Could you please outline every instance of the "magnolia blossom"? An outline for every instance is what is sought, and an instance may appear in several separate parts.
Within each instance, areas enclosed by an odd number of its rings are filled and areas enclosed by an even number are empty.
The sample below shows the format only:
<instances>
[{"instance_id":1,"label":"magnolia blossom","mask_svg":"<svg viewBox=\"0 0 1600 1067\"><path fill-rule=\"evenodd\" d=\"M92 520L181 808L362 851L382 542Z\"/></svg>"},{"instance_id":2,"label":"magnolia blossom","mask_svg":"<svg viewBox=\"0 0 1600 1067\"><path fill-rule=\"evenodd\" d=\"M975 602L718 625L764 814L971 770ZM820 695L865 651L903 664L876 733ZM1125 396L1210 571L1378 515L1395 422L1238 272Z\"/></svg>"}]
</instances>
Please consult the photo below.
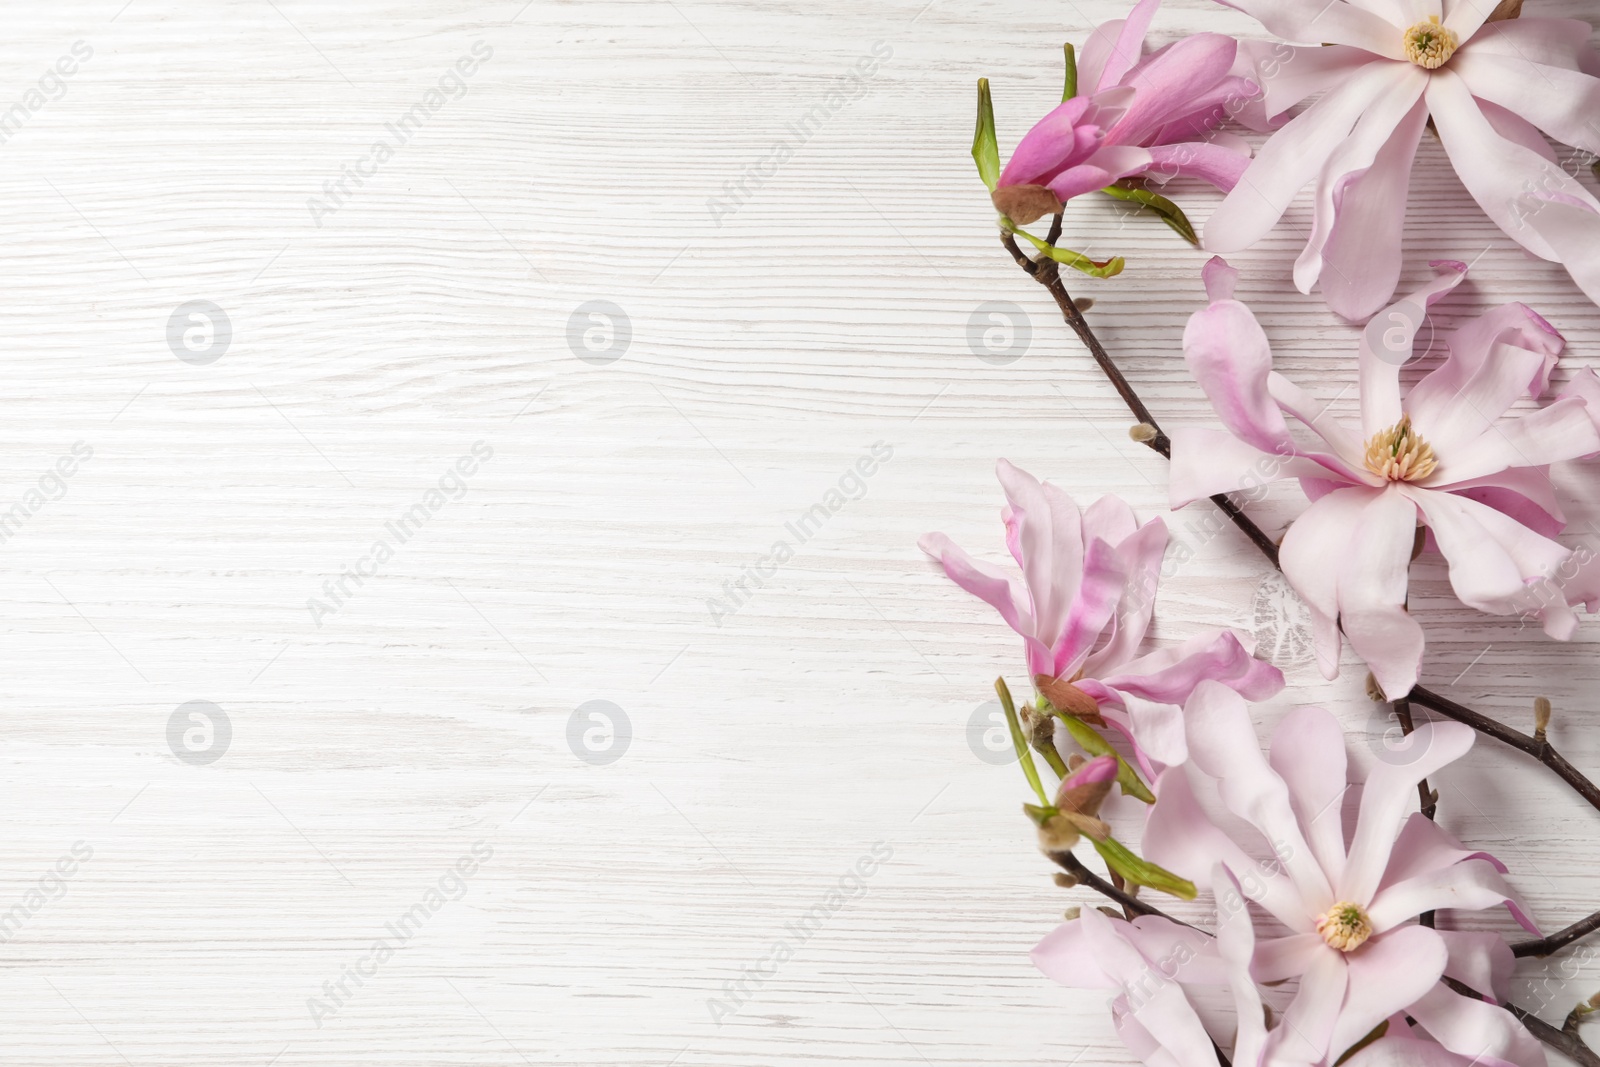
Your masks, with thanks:
<instances>
[{"instance_id":1,"label":"magnolia blossom","mask_svg":"<svg viewBox=\"0 0 1600 1067\"><path fill-rule=\"evenodd\" d=\"M1211 305L1190 318L1184 337L1185 358L1228 431L1189 429L1172 434L1171 498L1174 506L1283 478L1296 478L1312 502L1282 540L1280 560L1284 574L1311 610L1317 659L1327 678L1337 675L1341 628L1391 699L1405 696L1417 680L1424 642L1421 628L1406 610L1409 565L1419 544L1439 550L1447 560L1452 588L1461 601L1484 612L1540 618L1551 637L1570 639L1577 621L1568 604L1600 600L1600 567L1574 568L1573 552L1550 538L1565 522L1547 473L1549 463L1600 452L1600 430L1582 395L1573 393L1520 418L1500 418L1521 395L1541 395L1565 341L1548 323L1521 304L1508 304L1469 321L1442 338L1448 357L1403 396L1399 377L1428 306L1464 279L1465 265L1441 262L1436 280L1372 323L1359 346L1360 427L1346 425L1329 416L1310 396L1272 369L1272 349L1251 311L1231 295L1238 273L1216 258L1204 270ZM1285 413L1301 422L1315 442L1304 446L1291 435Z\"/></svg>"},{"instance_id":2,"label":"magnolia blossom","mask_svg":"<svg viewBox=\"0 0 1600 1067\"><path fill-rule=\"evenodd\" d=\"M1295 282L1306 293L1319 281L1330 307L1348 319L1365 319L1396 291L1410 172L1421 137L1430 120L1462 183L1492 220L1533 255L1563 264L1590 298L1600 303L1600 201L1559 164L1543 134L1592 154L1600 152L1600 59L1589 45L1592 29L1583 21L1532 17L1486 23L1495 0L1219 0L1254 17L1274 36L1311 47L1250 45L1267 117L1278 116L1318 92L1321 98L1271 136L1205 228L1205 248L1226 254L1250 246L1271 230L1303 186L1315 187L1311 236L1295 267Z\"/></svg>"},{"instance_id":3,"label":"magnolia blossom","mask_svg":"<svg viewBox=\"0 0 1600 1067\"><path fill-rule=\"evenodd\" d=\"M1252 657L1253 638L1230 631L1209 632L1174 647L1139 655L1152 615L1159 572L1169 535L1159 518L1139 526L1128 504L1113 496L1103 497L1082 511L1066 493L1001 459L996 470L1009 504L1002 512L1007 544L1022 572L1021 578L971 557L940 532L925 535L919 543L958 585L989 603L1024 640L1030 676L1057 708L1096 724L1108 724L1129 738L1145 771L1184 761L1186 752L1181 705L1201 679L1216 679L1252 699L1266 699L1284 687L1280 671Z\"/></svg>"},{"instance_id":4,"label":"magnolia blossom","mask_svg":"<svg viewBox=\"0 0 1600 1067\"><path fill-rule=\"evenodd\" d=\"M1161 0L1139 0L1127 19L1102 24L1087 41L1078 70L1080 94L1056 107L1024 136L1000 176L992 197L999 211L1021 225L1061 211L1064 201L1128 177L1151 173L1161 181L1180 174L1200 178L1225 190L1232 189L1248 162L1248 149L1235 138L1209 143L1200 138L1220 121L1229 102L1257 94L1256 84L1233 74L1238 43L1230 37L1207 33L1189 37L1145 55L1144 37Z\"/></svg>"},{"instance_id":5,"label":"magnolia blossom","mask_svg":"<svg viewBox=\"0 0 1600 1067\"><path fill-rule=\"evenodd\" d=\"M1520 924L1537 933L1494 858L1464 848L1435 823L1412 811L1418 784L1469 751L1475 731L1451 721L1422 726L1357 788L1349 783L1341 728L1334 716L1318 708L1297 709L1275 729L1268 757L1260 752L1244 700L1219 683L1198 685L1186 708L1191 762L1161 776L1142 840L1146 857L1188 878L1203 877L1221 862L1239 892L1218 891L1218 910L1236 922L1257 906L1275 924L1249 938L1250 976L1265 986L1296 978L1299 985L1275 1029L1259 1029L1241 1013L1241 1040L1251 1043L1250 1055L1234 1059L1235 1065L1331 1065L1381 1023L1400 1012L1414 1020L1441 1046L1475 1061L1537 1067L1546 1061L1538 1043L1510 1013L1491 1003L1460 995L1440 981L1445 976L1503 1000L1513 961L1508 947L1496 935L1431 929L1413 921L1423 913L1440 909L1483 910L1506 904ZM1201 804L1201 794L1243 822L1245 845L1219 827ZM1342 802L1351 788L1359 792L1359 814L1347 835ZM1252 858L1270 850L1266 864Z\"/></svg>"}]
</instances>

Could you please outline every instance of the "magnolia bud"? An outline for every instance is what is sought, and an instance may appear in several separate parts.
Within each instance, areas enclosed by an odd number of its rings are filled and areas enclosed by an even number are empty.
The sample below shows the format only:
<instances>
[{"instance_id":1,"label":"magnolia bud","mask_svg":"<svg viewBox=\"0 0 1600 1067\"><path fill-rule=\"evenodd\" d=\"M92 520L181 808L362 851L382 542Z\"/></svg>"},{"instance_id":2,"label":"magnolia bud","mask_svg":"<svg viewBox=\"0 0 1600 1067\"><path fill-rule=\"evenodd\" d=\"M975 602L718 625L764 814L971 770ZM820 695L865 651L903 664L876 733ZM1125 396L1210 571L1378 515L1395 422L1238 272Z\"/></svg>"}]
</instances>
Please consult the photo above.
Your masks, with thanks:
<instances>
[{"instance_id":1,"label":"magnolia bud","mask_svg":"<svg viewBox=\"0 0 1600 1067\"><path fill-rule=\"evenodd\" d=\"M1552 705L1548 698L1539 697L1534 700L1535 726L1535 739L1543 743L1546 739L1546 732L1550 722L1552 713Z\"/></svg>"},{"instance_id":2,"label":"magnolia bud","mask_svg":"<svg viewBox=\"0 0 1600 1067\"><path fill-rule=\"evenodd\" d=\"M1058 712L1074 717L1095 726L1106 726L1105 720L1100 716L1098 703L1085 692L1069 682L1042 675L1035 676L1035 684L1039 691Z\"/></svg>"},{"instance_id":3,"label":"magnolia bud","mask_svg":"<svg viewBox=\"0 0 1600 1067\"><path fill-rule=\"evenodd\" d=\"M1028 225L1044 217L1061 213L1064 209L1062 203L1055 193L1045 186L1032 184L997 187L991 195L994 205L998 211L1018 225Z\"/></svg>"},{"instance_id":4,"label":"magnolia bud","mask_svg":"<svg viewBox=\"0 0 1600 1067\"><path fill-rule=\"evenodd\" d=\"M1063 915L1063 919L1069 922L1078 919L1081 914L1081 906L1073 906L1064 910Z\"/></svg>"},{"instance_id":5,"label":"magnolia bud","mask_svg":"<svg viewBox=\"0 0 1600 1067\"><path fill-rule=\"evenodd\" d=\"M1158 434L1158 430L1148 423L1141 422L1131 427L1128 432L1131 439L1137 443L1146 444L1154 440Z\"/></svg>"},{"instance_id":6,"label":"magnolia bud","mask_svg":"<svg viewBox=\"0 0 1600 1067\"><path fill-rule=\"evenodd\" d=\"M1076 887L1079 883L1077 877L1065 872L1056 872L1053 877L1054 883L1057 887L1068 889Z\"/></svg>"},{"instance_id":7,"label":"magnolia bud","mask_svg":"<svg viewBox=\"0 0 1600 1067\"><path fill-rule=\"evenodd\" d=\"M1386 698L1381 687L1374 676L1370 671L1366 676L1365 689L1368 699L1378 703L1385 702Z\"/></svg>"}]
</instances>

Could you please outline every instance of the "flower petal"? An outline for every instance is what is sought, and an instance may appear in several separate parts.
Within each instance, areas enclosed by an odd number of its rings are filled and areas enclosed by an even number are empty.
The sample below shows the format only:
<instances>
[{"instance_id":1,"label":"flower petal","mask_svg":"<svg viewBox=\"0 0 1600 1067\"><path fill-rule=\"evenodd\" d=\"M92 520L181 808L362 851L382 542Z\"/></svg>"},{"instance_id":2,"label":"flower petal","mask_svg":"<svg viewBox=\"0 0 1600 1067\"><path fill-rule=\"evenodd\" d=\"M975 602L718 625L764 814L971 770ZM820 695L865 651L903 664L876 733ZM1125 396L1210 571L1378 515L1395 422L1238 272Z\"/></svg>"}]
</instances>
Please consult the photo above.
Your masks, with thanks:
<instances>
[{"instance_id":1,"label":"flower petal","mask_svg":"<svg viewBox=\"0 0 1600 1067\"><path fill-rule=\"evenodd\" d=\"M1318 956L1329 951L1329 947L1320 934L1315 932L1307 932L1262 940L1255 952L1251 971L1256 980L1266 984L1301 976Z\"/></svg>"},{"instance_id":2,"label":"flower petal","mask_svg":"<svg viewBox=\"0 0 1600 1067\"><path fill-rule=\"evenodd\" d=\"M990 565L974 559L942 533L930 533L919 539L919 547L940 563L948 577L963 589L985 601L998 610L1006 623L1025 638L1033 638L1034 624L1028 606L1026 590L1011 576Z\"/></svg>"},{"instance_id":3,"label":"flower petal","mask_svg":"<svg viewBox=\"0 0 1600 1067\"><path fill-rule=\"evenodd\" d=\"M1538 371L1524 386L1531 396L1541 395L1548 386L1548 376L1565 346L1565 338L1552 326L1525 304L1513 303L1499 306L1471 320L1443 336L1448 355L1439 367L1421 379L1407 395L1406 406L1418 431L1428 442L1447 448L1466 436L1454 428L1462 407L1457 398L1479 377L1494 370L1490 357L1501 345L1532 351L1540 357ZM1476 425L1477 419L1466 419L1467 425ZM1492 413L1497 418L1503 409Z\"/></svg>"},{"instance_id":4,"label":"flower petal","mask_svg":"<svg viewBox=\"0 0 1600 1067\"><path fill-rule=\"evenodd\" d=\"M1476 1063L1494 1062L1491 1057L1523 1067L1546 1067L1547 1061L1540 1043L1507 1011L1497 1006L1460 995L1440 984L1406 1010L1441 1045Z\"/></svg>"},{"instance_id":5,"label":"flower petal","mask_svg":"<svg viewBox=\"0 0 1600 1067\"><path fill-rule=\"evenodd\" d=\"M1011 507L1021 561L1034 611L1034 637L1053 653L1057 639L1062 633L1083 575L1084 557L1080 512L1070 497L1052 484L1042 483L1004 459L997 463L997 474Z\"/></svg>"},{"instance_id":6,"label":"flower petal","mask_svg":"<svg viewBox=\"0 0 1600 1067\"><path fill-rule=\"evenodd\" d=\"M1335 216L1322 251L1323 268L1319 275L1325 299L1334 312L1350 321L1364 321L1391 298L1398 284L1401 261L1401 246L1412 166L1426 122L1426 106L1417 101L1399 123L1365 170L1344 175L1332 192L1331 211Z\"/></svg>"},{"instance_id":7,"label":"flower petal","mask_svg":"<svg viewBox=\"0 0 1600 1067\"><path fill-rule=\"evenodd\" d=\"M1190 177L1204 181L1225 192L1232 191L1250 163L1250 158L1229 148L1200 141L1187 141L1179 144L1161 145L1150 148L1151 168L1147 175L1150 180L1163 183L1175 177Z\"/></svg>"},{"instance_id":8,"label":"flower petal","mask_svg":"<svg viewBox=\"0 0 1600 1067\"><path fill-rule=\"evenodd\" d=\"M1156 784L1157 802L1148 812L1142 842L1146 858L1190 880L1202 881L1218 862L1224 863L1241 881L1248 899L1262 907L1293 931L1312 932L1315 920L1295 885L1278 864L1259 864L1208 818L1196 798L1194 781L1201 773L1192 763L1172 768L1161 774Z\"/></svg>"},{"instance_id":9,"label":"flower petal","mask_svg":"<svg viewBox=\"0 0 1600 1067\"><path fill-rule=\"evenodd\" d=\"M1316 182L1312 231L1295 267L1295 282L1302 292L1310 292L1321 270L1323 247L1332 228L1348 184L1372 166L1380 150L1393 139L1420 100L1427 83L1427 73L1413 64L1392 64L1388 72L1390 79L1382 93L1357 119L1349 135L1335 150L1320 169ZM1404 163L1409 171L1409 159Z\"/></svg>"},{"instance_id":10,"label":"flower petal","mask_svg":"<svg viewBox=\"0 0 1600 1067\"><path fill-rule=\"evenodd\" d=\"M1111 622L1125 592L1127 575L1117 551L1104 540L1096 539L1089 544L1084 561L1082 577L1061 631L1053 646L1054 657L1050 677L1072 676L1087 658L1101 634Z\"/></svg>"},{"instance_id":11,"label":"flower petal","mask_svg":"<svg viewBox=\"0 0 1600 1067\"><path fill-rule=\"evenodd\" d=\"M1374 767L1363 788L1357 824L1338 893L1339 897L1359 903L1372 901L1389 860L1408 805L1415 802L1418 783L1465 754L1472 746L1476 734L1471 728L1455 722L1438 722L1422 725L1410 735L1411 745L1391 753Z\"/></svg>"},{"instance_id":12,"label":"flower petal","mask_svg":"<svg viewBox=\"0 0 1600 1067\"><path fill-rule=\"evenodd\" d=\"M1318 955L1301 978L1299 989L1284 1014L1283 1023L1272 1032L1267 1062L1275 1064L1306 1064L1319 1063L1332 1052L1330 1046L1348 987L1349 971L1347 958L1340 952L1326 952Z\"/></svg>"},{"instance_id":13,"label":"flower petal","mask_svg":"<svg viewBox=\"0 0 1600 1067\"><path fill-rule=\"evenodd\" d=\"M1403 415L1399 384L1399 369L1412 358L1416 334L1424 322L1429 308L1463 281L1467 272L1466 264L1449 261L1438 261L1432 264L1437 272L1434 279L1396 304L1377 320L1382 326L1370 326L1362 332L1360 343L1359 379L1363 437L1367 439L1395 425Z\"/></svg>"},{"instance_id":14,"label":"flower petal","mask_svg":"<svg viewBox=\"0 0 1600 1067\"><path fill-rule=\"evenodd\" d=\"M1581 197L1578 203L1565 203L1550 199L1535 200L1525 197L1519 203L1519 212L1527 224L1554 253L1554 258L1563 264L1577 285L1593 302L1600 303L1600 210Z\"/></svg>"},{"instance_id":15,"label":"flower petal","mask_svg":"<svg viewBox=\"0 0 1600 1067\"><path fill-rule=\"evenodd\" d=\"M1315 654L1325 678L1337 677L1341 647L1337 623L1340 608L1338 570L1329 563L1347 558L1367 510L1385 491L1362 486L1336 490L1318 499L1291 525L1280 544L1280 563L1286 579L1305 602L1312 616Z\"/></svg>"},{"instance_id":16,"label":"flower petal","mask_svg":"<svg viewBox=\"0 0 1600 1067\"><path fill-rule=\"evenodd\" d=\"M1428 486L1447 487L1459 481L1479 478L1516 467L1539 467L1600 452L1600 440L1585 402L1578 397L1565 397L1546 407L1518 418L1496 422L1475 438L1455 445L1448 454L1442 454L1439 467L1428 480Z\"/></svg>"},{"instance_id":17,"label":"flower petal","mask_svg":"<svg viewBox=\"0 0 1600 1067\"><path fill-rule=\"evenodd\" d=\"M1223 423L1236 437L1262 451L1291 455L1295 452L1285 421L1267 386L1273 358L1270 342L1250 309L1236 299L1219 299L1190 316L1182 339L1186 362Z\"/></svg>"},{"instance_id":18,"label":"flower petal","mask_svg":"<svg viewBox=\"0 0 1600 1067\"><path fill-rule=\"evenodd\" d=\"M1190 755L1193 765L1217 780L1217 790L1228 809L1254 826L1272 847L1282 867L1297 886L1308 911L1319 914L1334 902L1332 884L1308 847L1287 786L1262 755L1244 699L1220 683L1209 680L1198 685L1185 707Z\"/></svg>"},{"instance_id":19,"label":"flower petal","mask_svg":"<svg viewBox=\"0 0 1600 1067\"><path fill-rule=\"evenodd\" d=\"M1044 184L1063 202L1087 192L1095 191L1123 178L1144 172L1151 166L1152 159L1148 150L1139 147L1120 145L1106 145L1097 149L1080 164L1068 168Z\"/></svg>"},{"instance_id":20,"label":"flower petal","mask_svg":"<svg viewBox=\"0 0 1600 1067\"><path fill-rule=\"evenodd\" d=\"M1444 974L1475 990L1492 996L1503 1004L1509 996L1510 982L1516 961L1510 945L1498 934L1486 932L1439 931L1439 936L1444 940L1449 954Z\"/></svg>"},{"instance_id":21,"label":"flower petal","mask_svg":"<svg viewBox=\"0 0 1600 1067\"><path fill-rule=\"evenodd\" d=\"M1135 90L1135 98L1121 120L1107 132L1108 141L1131 145L1145 144L1165 124L1192 111L1194 102L1230 73L1238 46L1233 38L1213 33L1201 33L1182 39L1153 56L1130 73L1121 83Z\"/></svg>"},{"instance_id":22,"label":"flower petal","mask_svg":"<svg viewBox=\"0 0 1600 1067\"><path fill-rule=\"evenodd\" d=\"M1267 699L1282 690L1283 676L1274 666L1255 658L1233 631L1213 631L1198 635L1176 646L1160 650L1121 665L1112 673L1100 678L1086 678L1078 684L1093 696L1096 685L1103 686L1159 702L1180 703L1187 701L1200 682L1211 680L1222 684L1251 700Z\"/></svg>"},{"instance_id":23,"label":"flower petal","mask_svg":"<svg viewBox=\"0 0 1600 1067\"><path fill-rule=\"evenodd\" d=\"M1367 664L1386 695L1393 699L1405 695L1416 683L1425 641L1421 627L1406 610L1409 570L1417 528L1417 506L1403 494L1391 490L1381 493L1365 511L1337 580L1341 627L1352 648Z\"/></svg>"},{"instance_id":24,"label":"flower petal","mask_svg":"<svg viewBox=\"0 0 1600 1067\"><path fill-rule=\"evenodd\" d=\"M1100 75L1095 86L1097 92L1119 84L1125 75L1140 61L1148 28L1162 0L1140 0L1117 28L1117 34L1107 50L1105 58L1100 64Z\"/></svg>"},{"instance_id":25,"label":"flower petal","mask_svg":"<svg viewBox=\"0 0 1600 1067\"><path fill-rule=\"evenodd\" d=\"M1080 158L1086 158L1101 139L1104 130L1084 120L1085 113L1093 106L1089 97L1076 97L1057 106L1035 124L1021 139L998 179L999 186L1033 183L1051 175L1065 165Z\"/></svg>"},{"instance_id":26,"label":"flower petal","mask_svg":"<svg viewBox=\"0 0 1600 1067\"><path fill-rule=\"evenodd\" d=\"M1084 673L1092 677L1117 669L1135 657L1146 632L1153 613L1162 562L1169 537L1165 524L1158 517L1117 543L1117 551L1125 577L1125 585L1114 617L1112 636L1102 647L1087 658L1082 666ZM1086 535L1096 528L1092 506L1084 521Z\"/></svg>"},{"instance_id":27,"label":"flower petal","mask_svg":"<svg viewBox=\"0 0 1600 1067\"><path fill-rule=\"evenodd\" d=\"M1314 178L1350 132L1362 113L1384 93L1392 91L1396 80L1393 64L1371 63L1355 69L1311 106L1275 133L1261 148L1237 186L1230 192L1205 226L1204 248L1216 252L1230 252L1248 247L1266 235L1281 217L1300 190ZM1348 9L1348 5L1335 1L1328 10Z\"/></svg>"},{"instance_id":28,"label":"flower petal","mask_svg":"<svg viewBox=\"0 0 1600 1067\"><path fill-rule=\"evenodd\" d=\"M1344 45L1300 47L1264 40L1240 40L1239 45L1240 62L1235 64L1253 73L1255 82L1260 86L1265 118L1274 118L1301 102L1330 88L1373 60L1372 54L1362 49Z\"/></svg>"},{"instance_id":29,"label":"flower petal","mask_svg":"<svg viewBox=\"0 0 1600 1067\"><path fill-rule=\"evenodd\" d=\"M1427 911L1445 908L1476 911L1486 910L1502 903L1506 904L1517 921L1536 935L1540 932L1533 926L1526 906L1493 865L1483 860L1470 860L1398 883L1380 891L1369 906L1368 913L1376 933L1383 933Z\"/></svg>"},{"instance_id":30,"label":"flower petal","mask_svg":"<svg viewBox=\"0 0 1600 1067\"><path fill-rule=\"evenodd\" d=\"M1322 708L1306 707L1291 711L1274 730L1270 745L1270 766L1287 785L1293 810L1314 856L1332 884L1337 884L1345 863L1346 843L1344 837L1341 801L1347 789L1347 765L1343 731L1337 719Z\"/></svg>"},{"instance_id":31,"label":"flower petal","mask_svg":"<svg viewBox=\"0 0 1600 1067\"><path fill-rule=\"evenodd\" d=\"M1554 574L1571 556L1571 551L1488 506L1455 494L1416 490L1406 490L1424 514L1433 539L1449 564L1449 577L1456 596L1468 606L1493 614L1512 614L1516 609L1527 582Z\"/></svg>"},{"instance_id":32,"label":"flower petal","mask_svg":"<svg viewBox=\"0 0 1600 1067\"><path fill-rule=\"evenodd\" d=\"M1523 59L1532 63L1560 67L1570 70L1581 70L1593 29L1587 22L1571 19L1544 18L1525 15L1516 19L1498 21L1484 25L1459 51L1462 56L1492 55Z\"/></svg>"},{"instance_id":33,"label":"flower petal","mask_svg":"<svg viewBox=\"0 0 1600 1067\"><path fill-rule=\"evenodd\" d=\"M1389 59L1405 60L1402 39L1404 29L1369 11L1341 0L1222 0L1225 4L1252 16L1273 35L1289 41L1312 45L1326 43L1350 45Z\"/></svg>"},{"instance_id":34,"label":"flower petal","mask_svg":"<svg viewBox=\"0 0 1600 1067\"><path fill-rule=\"evenodd\" d=\"M1495 103L1537 126L1556 140L1592 153L1600 153L1600 132L1593 119L1600 111L1600 80L1576 71L1467 47L1462 50L1450 67L1465 82L1475 97Z\"/></svg>"},{"instance_id":35,"label":"flower petal","mask_svg":"<svg viewBox=\"0 0 1600 1067\"><path fill-rule=\"evenodd\" d=\"M1373 937L1362 950L1347 957L1349 980L1346 996L1329 1044L1330 1059L1336 1059L1360 1041L1391 1015L1404 1010L1434 987L1444 972L1448 958L1448 950L1442 938L1433 930L1418 925L1394 931L1386 937Z\"/></svg>"}]
</instances>

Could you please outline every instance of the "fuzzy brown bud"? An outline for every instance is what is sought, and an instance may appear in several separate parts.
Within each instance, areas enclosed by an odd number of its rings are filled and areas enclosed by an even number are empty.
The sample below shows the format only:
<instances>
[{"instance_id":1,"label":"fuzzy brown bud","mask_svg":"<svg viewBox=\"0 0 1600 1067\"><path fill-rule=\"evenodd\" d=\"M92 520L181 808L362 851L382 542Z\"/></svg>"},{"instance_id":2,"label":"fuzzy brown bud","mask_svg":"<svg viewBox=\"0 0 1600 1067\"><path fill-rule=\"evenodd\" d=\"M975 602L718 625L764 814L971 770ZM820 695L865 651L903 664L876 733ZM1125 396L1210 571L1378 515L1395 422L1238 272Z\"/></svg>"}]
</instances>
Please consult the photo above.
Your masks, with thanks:
<instances>
[{"instance_id":1,"label":"fuzzy brown bud","mask_svg":"<svg viewBox=\"0 0 1600 1067\"><path fill-rule=\"evenodd\" d=\"M1062 714L1070 715L1094 726L1106 726L1105 720L1100 716L1098 703L1085 692L1069 682L1039 674L1034 680L1039 692Z\"/></svg>"},{"instance_id":2,"label":"fuzzy brown bud","mask_svg":"<svg viewBox=\"0 0 1600 1067\"><path fill-rule=\"evenodd\" d=\"M1539 697L1534 700L1535 730L1535 739L1543 743L1546 739L1546 733L1551 720L1552 712L1552 705L1548 698Z\"/></svg>"},{"instance_id":3,"label":"fuzzy brown bud","mask_svg":"<svg viewBox=\"0 0 1600 1067\"><path fill-rule=\"evenodd\" d=\"M992 201L999 212L1018 225L1028 225L1044 217L1061 213L1064 206L1054 192L1042 185L1024 184L996 188L992 194Z\"/></svg>"}]
</instances>

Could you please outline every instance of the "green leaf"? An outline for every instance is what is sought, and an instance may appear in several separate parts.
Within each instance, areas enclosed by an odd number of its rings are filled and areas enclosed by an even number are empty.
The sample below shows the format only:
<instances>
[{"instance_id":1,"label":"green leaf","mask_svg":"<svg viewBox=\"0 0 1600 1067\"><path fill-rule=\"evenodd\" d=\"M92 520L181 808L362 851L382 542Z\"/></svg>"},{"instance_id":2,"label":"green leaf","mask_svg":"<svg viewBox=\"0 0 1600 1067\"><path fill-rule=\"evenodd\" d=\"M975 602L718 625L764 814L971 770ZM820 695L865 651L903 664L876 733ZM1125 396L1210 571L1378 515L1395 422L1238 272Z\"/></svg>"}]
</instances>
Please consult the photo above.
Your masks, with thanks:
<instances>
[{"instance_id":1,"label":"green leaf","mask_svg":"<svg viewBox=\"0 0 1600 1067\"><path fill-rule=\"evenodd\" d=\"M978 83L978 107L977 122L971 151L981 179L991 192L995 189L1000 171L995 122L988 78L979 78Z\"/></svg>"},{"instance_id":2,"label":"green leaf","mask_svg":"<svg viewBox=\"0 0 1600 1067\"><path fill-rule=\"evenodd\" d=\"M1023 807L1024 811L1037 826L1044 827L1049 820L1060 812L1053 807L1042 807L1025 803Z\"/></svg>"},{"instance_id":3,"label":"green leaf","mask_svg":"<svg viewBox=\"0 0 1600 1067\"><path fill-rule=\"evenodd\" d=\"M1002 225L1008 232L1021 236L1047 257L1096 278L1109 278L1121 273L1125 266L1125 260L1119 256L1103 262L1095 261L1081 253L1058 246L1051 245L1016 226L1011 220L1002 217Z\"/></svg>"},{"instance_id":4,"label":"green leaf","mask_svg":"<svg viewBox=\"0 0 1600 1067\"><path fill-rule=\"evenodd\" d=\"M1335 1067L1343 1064L1363 1049L1385 1036L1388 1028L1388 1021L1384 1020L1372 1031L1341 1055L1335 1063Z\"/></svg>"},{"instance_id":5,"label":"green leaf","mask_svg":"<svg viewBox=\"0 0 1600 1067\"><path fill-rule=\"evenodd\" d=\"M1199 242L1196 232L1180 207L1169 199L1142 187L1127 185L1112 185L1101 189L1102 193L1123 201L1135 203L1158 216L1188 242L1198 246Z\"/></svg>"},{"instance_id":6,"label":"green leaf","mask_svg":"<svg viewBox=\"0 0 1600 1067\"><path fill-rule=\"evenodd\" d=\"M1134 768L1116 752L1110 743L1084 722L1074 717L1057 713L1058 717L1078 745L1092 756L1113 755L1118 761L1118 782L1124 794L1132 796L1148 804L1155 803L1156 798L1138 775Z\"/></svg>"},{"instance_id":7,"label":"green leaf","mask_svg":"<svg viewBox=\"0 0 1600 1067\"><path fill-rule=\"evenodd\" d=\"M1065 43L1063 47L1065 60L1065 81L1062 102L1069 101L1077 95L1078 75L1074 46L1070 43Z\"/></svg>"},{"instance_id":8,"label":"green leaf","mask_svg":"<svg viewBox=\"0 0 1600 1067\"><path fill-rule=\"evenodd\" d=\"M1103 842L1089 839L1110 868L1122 877L1126 882L1154 889L1187 900L1195 899L1197 891L1193 883L1137 856L1112 837Z\"/></svg>"},{"instance_id":9,"label":"green leaf","mask_svg":"<svg viewBox=\"0 0 1600 1067\"><path fill-rule=\"evenodd\" d=\"M1051 801L1045 791L1032 757L1032 751L1024 736L1010 692L1003 678L997 678L995 688L1002 704L1013 743L1026 778L1038 797L1042 806L1051 807Z\"/></svg>"}]
</instances>

